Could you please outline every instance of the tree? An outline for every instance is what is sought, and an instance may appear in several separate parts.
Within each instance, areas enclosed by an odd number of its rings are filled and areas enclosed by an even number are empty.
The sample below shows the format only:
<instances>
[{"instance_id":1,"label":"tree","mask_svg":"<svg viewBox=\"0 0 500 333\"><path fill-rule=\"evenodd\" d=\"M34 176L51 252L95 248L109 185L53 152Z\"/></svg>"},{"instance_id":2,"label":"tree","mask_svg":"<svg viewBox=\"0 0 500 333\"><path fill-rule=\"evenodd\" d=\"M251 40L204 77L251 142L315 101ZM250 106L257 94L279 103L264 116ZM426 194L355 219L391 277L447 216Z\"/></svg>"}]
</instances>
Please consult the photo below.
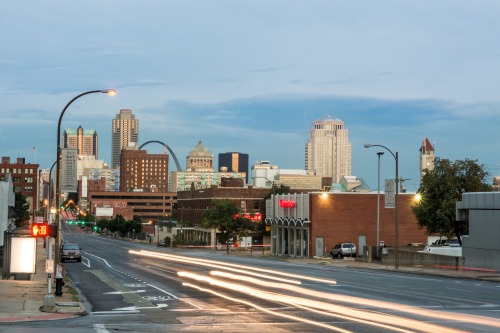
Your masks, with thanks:
<instances>
[{"instance_id":1,"label":"tree","mask_svg":"<svg viewBox=\"0 0 500 333\"><path fill-rule=\"evenodd\" d=\"M420 189L418 191L422 198L420 203L412 207L412 210L417 219L420 228L425 228L428 234L438 234L444 236L456 235L461 245L461 236L469 233L467 223L460 221L456 221L456 202L461 200L461 195L466 192L483 192L492 190L492 186L484 182L488 174L485 170L483 165L477 164L477 160L459 160L452 162L447 159L435 158L434 170L425 170L425 174L422 178Z\"/></svg>"},{"instance_id":2,"label":"tree","mask_svg":"<svg viewBox=\"0 0 500 333\"><path fill-rule=\"evenodd\" d=\"M26 198L23 194L19 193L15 193L15 208L17 215L15 222L16 227L19 227L28 226L30 221L30 217L29 204L26 199Z\"/></svg>"},{"instance_id":3,"label":"tree","mask_svg":"<svg viewBox=\"0 0 500 333\"><path fill-rule=\"evenodd\" d=\"M206 228L217 228L220 232L219 239L222 243L226 242L226 250L229 254L229 242L230 238L237 239L241 235L246 233L254 229L254 223L248 219L240 216L240 210L234 203L226 199L221 200L216 200L211 203L208 209L203 216L202 226Z\"/></svg>"}]
</instances>

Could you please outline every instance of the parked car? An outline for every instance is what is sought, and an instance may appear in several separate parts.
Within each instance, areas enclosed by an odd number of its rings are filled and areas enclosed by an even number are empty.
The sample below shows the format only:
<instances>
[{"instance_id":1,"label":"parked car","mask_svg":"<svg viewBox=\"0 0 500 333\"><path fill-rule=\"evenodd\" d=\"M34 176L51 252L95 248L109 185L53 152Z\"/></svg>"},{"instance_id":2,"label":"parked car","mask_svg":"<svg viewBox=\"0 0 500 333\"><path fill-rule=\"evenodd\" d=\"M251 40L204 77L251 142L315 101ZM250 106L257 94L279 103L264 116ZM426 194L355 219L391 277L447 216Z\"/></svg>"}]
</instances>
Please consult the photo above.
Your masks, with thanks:
<instances>
[{"instance_id":1,"label":"parked car","mask_svg":"<svg viewBox=\"0 0 500 333\"><path fill-rule=\"evenodd\" d=\"M77 262L81 262L81 256L82 250L77 243L65 243L62 245L61 258L61 262L65 262L67 260L76 260Z\"/></svg>"},{"instance_id":2,"label":"parked car","mask_svg":"<svg viewBox=\"0 0 500 333\"><path fill-rule=\"evenodd\" d=\"M342 258L346 256L356 257L357 253L357 249L353 242L345 242L343 243L339 243L332 248L330 254L332 259L335 258Z\"/></svg>"},{"instance_id":3,"label":"parked car","mask_svg":"<svg viewBox=\"0 0 500 333\"><path fill-rule=\"evenodd\" d=\"M439 239L432 243L432 245L437 246L460 246L458 239L449 239L443 238L445 239Z\"/></svg>"},{"instance_id":4,"label":"parked car","mask_svg":"<svg viewBox=\"0 0 500 333\"><path fill-rule=\"evenodd\" d=\"M161 239L157 244L157 247L165 247L166 245L165 239Z\"/></svg>"}]
</instances>

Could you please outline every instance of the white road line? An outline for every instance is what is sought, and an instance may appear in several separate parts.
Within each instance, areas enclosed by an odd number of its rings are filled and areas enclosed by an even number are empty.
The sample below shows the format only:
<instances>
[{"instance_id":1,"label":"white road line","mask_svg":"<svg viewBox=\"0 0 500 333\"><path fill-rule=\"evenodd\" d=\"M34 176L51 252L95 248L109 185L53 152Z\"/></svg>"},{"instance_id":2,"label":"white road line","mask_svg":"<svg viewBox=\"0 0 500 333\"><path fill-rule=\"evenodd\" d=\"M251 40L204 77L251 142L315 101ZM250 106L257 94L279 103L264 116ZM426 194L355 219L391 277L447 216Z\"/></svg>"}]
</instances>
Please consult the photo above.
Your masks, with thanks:
<instances>
[{"instance_id":1,"label":"white road line","mask_svg":"<svg viewBox=\"0 0 500 333\"><path fill-rule=\"evenodd\" d=\"M86 252L86 254L92 256L101 260L104 261L105 264L110 268L112 268L111 264L110 266L109 264L105 259L92 254Z\"/></svg>"},{"instance_id":2,"label":"white road line","mask_svg":"<svg viewBox=\"0 0 500 333\"><path fill-rule=\"evenodd\" d=\"M82 261L81 263L88 267L89 269L90 267L90 260L87 258L83 256L82 257ZM87 262L86 264L83 260L86 260Z\"/></svg>"},{"instance_id":3,"label":"white road line","mask_svg":"<svg viewBox=\"0 0 500 333\"><path fill-rule=\"evenodd\" d=\"M94 330L98 333L109 333L109 332L105 327L103 324L94 324Z\"/></svg>"}]
</instances>

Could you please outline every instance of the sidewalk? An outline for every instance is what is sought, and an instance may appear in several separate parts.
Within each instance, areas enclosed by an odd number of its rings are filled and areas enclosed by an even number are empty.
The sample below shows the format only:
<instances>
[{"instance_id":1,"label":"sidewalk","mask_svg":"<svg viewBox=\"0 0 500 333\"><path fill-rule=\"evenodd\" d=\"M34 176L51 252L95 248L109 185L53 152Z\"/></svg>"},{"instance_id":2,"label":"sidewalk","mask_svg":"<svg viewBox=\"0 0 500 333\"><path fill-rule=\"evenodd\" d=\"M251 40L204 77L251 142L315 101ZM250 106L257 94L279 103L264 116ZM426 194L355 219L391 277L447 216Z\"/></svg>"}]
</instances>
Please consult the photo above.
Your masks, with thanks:
<instances>
[{"instance_id":1,"label":"sidewalk","mask_svg":"<svg viewBox=\"0 0 500 333\"><path fill-rule=\"evenodd\" d=\"M55 320L76 317L85 314L85 309L81 303L76 301L71 290L69 281L68 280L62 288L62 296L55 296L56 307L43 307L44 303L44 298L48 291L48 279L45 271L45 267L47 255L41 238L37 244L37 254L36 273L32 275L31 280L16 280L12 277L8 280L0 280L0 323L22 321ZM52 295L55 291L55 282L52 283Z\"/></svg>"}]
</instances>

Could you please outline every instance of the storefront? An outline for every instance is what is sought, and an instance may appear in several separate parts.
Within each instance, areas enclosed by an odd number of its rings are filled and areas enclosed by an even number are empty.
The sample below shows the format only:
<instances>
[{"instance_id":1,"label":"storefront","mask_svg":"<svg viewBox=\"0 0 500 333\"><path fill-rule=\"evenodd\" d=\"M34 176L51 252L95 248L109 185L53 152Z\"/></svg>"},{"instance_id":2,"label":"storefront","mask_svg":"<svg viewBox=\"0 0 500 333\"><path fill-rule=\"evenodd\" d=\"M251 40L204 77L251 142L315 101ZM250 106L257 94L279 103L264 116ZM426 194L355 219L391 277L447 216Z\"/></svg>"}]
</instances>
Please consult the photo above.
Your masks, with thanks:
<instances>
[{"instance_id":1,"label":"storefront","mask_svg":"<svg viewBox=\"0 0 500 333\"><path fill-rule=\"evenodd\" d=\"M310 231L309 206L309 194L288 194L284 195L274 195L266 201L266 223L271 229L271 253L276 256L305 257L309 257Z\"/></svg>"}]
</instances>

